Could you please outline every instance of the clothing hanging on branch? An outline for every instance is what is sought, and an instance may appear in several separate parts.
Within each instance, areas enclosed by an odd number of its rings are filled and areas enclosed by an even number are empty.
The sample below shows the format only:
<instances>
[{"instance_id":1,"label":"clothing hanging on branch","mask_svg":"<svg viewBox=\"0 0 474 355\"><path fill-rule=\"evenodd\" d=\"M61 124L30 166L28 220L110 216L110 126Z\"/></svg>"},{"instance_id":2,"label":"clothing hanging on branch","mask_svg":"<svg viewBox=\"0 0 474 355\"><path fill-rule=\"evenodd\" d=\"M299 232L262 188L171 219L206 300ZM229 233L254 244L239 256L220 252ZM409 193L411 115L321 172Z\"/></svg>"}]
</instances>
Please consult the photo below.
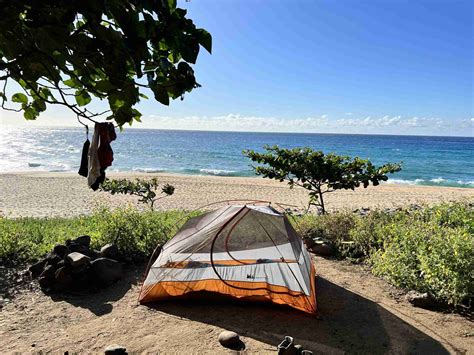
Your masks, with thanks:
<instances>
[{"instance_id":1,"label":"clothing hanging on branch","mask_svg":"<svg viewBox=\"0 0 474 355\"><path fill-rule=\"evenodd\" d=\"M90 145L89 136L89 128L87 124L82 123L79 117L79 115L77 118L78 122L84 126L86 130L86 141L84 142L81 157L81 161L80 166L78 172L78 174L84 177L87 177L88 173L88 154Z\"/></svg>"},{"instance_id":2,"label":"clothing hanging on branch","mask_svg":"<svg viewBox=\"0 0 474 355\"><path fill-rule=\"evenodd\" d=\"M80 167L78 173L80 175L84 177L88 177L88 155L90 144L90 142L88 137L84 143L82 151Z\"/></svg>"},{"instance_id":3,"label":"clothing hanging on branch","mask_svg":"<svg viewBox=\"0 0 474 355\"><path fill-rule=\"evenodd\" d=\"M106 168L112 165L113 159L113 151L110 145L110 143L116 139L116 135L114 125L108 122L106 123L96 123L94 127L94 131L91 142L87 139L84 145L82 154L81 165L79 172L80 175L87 177L88 184L94 191L98 189L100 185L105 179L105 172Z\"/></svg>"}]
</instances>

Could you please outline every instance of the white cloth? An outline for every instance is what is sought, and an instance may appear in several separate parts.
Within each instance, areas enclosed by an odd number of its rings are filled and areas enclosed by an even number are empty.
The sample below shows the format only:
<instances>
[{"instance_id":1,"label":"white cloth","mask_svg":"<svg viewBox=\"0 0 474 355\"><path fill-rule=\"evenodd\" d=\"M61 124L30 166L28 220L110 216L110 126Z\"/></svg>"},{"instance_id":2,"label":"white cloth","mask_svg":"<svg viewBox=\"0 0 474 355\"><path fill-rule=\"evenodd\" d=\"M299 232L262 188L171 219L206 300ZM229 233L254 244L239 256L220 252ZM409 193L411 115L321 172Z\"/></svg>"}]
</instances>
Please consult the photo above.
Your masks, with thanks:
<instances>
[{"instance_id":1,"label":"white cloth","mask_svg":"<svg viewBox=\"0 0 474 355\"><path fill-rule=\"evenodd\" d=\"M88 154L88 174L87 178L89 187L96 182L97 178L101 175L100 170L101 167L98 155L99 139L100 138L99 131L99 125L95 123L94 131Z\"/></svg>"}]
</instances>

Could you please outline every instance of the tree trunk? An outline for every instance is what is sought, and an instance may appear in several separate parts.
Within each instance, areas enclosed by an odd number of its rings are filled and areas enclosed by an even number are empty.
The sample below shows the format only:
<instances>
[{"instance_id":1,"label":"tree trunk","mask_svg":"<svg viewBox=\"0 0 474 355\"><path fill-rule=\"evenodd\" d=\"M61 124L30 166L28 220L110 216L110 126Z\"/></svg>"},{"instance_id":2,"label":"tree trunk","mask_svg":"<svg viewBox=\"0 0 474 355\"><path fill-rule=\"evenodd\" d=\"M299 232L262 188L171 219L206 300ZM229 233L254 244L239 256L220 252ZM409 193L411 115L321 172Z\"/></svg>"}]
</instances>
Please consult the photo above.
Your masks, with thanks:
<instances>
[{"instance_id":1,"label":"tree trunk","mask_svg":"<svg viewBox=\"0 0 474 355\"><path fill-rule=\"evenodd\" d=\"M323 193L322 193L320 188L318 189L319 199L319 204L321 208L322 214L325 214L326 213L324 203L323 197Z\"/></svg>"}]
</instances>

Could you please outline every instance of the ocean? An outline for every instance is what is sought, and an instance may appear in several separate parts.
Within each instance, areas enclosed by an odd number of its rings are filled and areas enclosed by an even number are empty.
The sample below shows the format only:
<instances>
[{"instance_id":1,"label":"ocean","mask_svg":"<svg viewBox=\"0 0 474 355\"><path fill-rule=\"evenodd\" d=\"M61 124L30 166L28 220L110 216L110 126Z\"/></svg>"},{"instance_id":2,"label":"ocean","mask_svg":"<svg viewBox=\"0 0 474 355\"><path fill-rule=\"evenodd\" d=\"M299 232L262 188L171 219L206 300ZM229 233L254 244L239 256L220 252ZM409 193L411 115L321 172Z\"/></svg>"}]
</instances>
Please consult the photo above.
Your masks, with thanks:
<instances>
[{"instance_id":1,"label":"ocean","mask_svg":"<svg viewBox=\"0 0 474 355\"><path fill-rule=\"evenodd\" d=\"M180 131L134 129L125 129L112 144L114 152L114 161L110 171L164 172L197 175L242 176L254 176L249 161L241 152L245 149L261 150L265 144L290 148L307 146L317 150L370 159L376 164L382 164L388 162L403 162L402 172L391 175L388 183L397 183L419 185L467 187L474 187L474 138L464 137L439 137L415 136L319 134L226 132ZM0 127L0 172L51 171L77 171L79 166L82 146L85 139L84 128L10 127Z\"/></svg>"}]
</instances>

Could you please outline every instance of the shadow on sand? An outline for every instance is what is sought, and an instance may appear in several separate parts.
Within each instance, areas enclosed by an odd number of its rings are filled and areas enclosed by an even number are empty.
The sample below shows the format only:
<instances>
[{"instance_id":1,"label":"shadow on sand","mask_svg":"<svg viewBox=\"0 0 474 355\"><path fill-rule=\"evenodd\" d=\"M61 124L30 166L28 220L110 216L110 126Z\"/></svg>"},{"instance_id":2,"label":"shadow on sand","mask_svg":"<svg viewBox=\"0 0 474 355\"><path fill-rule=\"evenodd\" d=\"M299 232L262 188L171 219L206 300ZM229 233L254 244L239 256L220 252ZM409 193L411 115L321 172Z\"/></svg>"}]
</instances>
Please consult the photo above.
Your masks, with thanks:
<instances>
[{"instance_id":1,"label":"shadow on sand","mask_svg":"<svg viewBox=\"0 0 474 355\"><path fill-rule=\"evenodd\" d=\"M98 290L79 292L54 292L48 293L52 300L56 302L63 301L67 302L76 307L88 309L97 316L101 316L112 312L114 306L110 303L120 300L125 295L132 286L138 284L143 274L143 270L142 266L137 268L132 268L125 271L123 279L111 286Z\"/></svg>"},{"instance_id":2,"label":"shadow on sand","mask_svg":"<svg viewBox=\"0 0 474 355\"><path fill-rule=\"evenodd\" d=\"M318 276L317 281L318 306L320 313L320 318L313 317L287 307L259 303L230 301L184 299L152 304L148 305L157 310L177 316L217 326L266 343L275 348L287 334L295 338L295 342L316 353L366 353L375 354L391 352L400 353L444 354L449 353L440 343L404 321L377 304L330 282Z\"/></svg>"}]
</instances>

